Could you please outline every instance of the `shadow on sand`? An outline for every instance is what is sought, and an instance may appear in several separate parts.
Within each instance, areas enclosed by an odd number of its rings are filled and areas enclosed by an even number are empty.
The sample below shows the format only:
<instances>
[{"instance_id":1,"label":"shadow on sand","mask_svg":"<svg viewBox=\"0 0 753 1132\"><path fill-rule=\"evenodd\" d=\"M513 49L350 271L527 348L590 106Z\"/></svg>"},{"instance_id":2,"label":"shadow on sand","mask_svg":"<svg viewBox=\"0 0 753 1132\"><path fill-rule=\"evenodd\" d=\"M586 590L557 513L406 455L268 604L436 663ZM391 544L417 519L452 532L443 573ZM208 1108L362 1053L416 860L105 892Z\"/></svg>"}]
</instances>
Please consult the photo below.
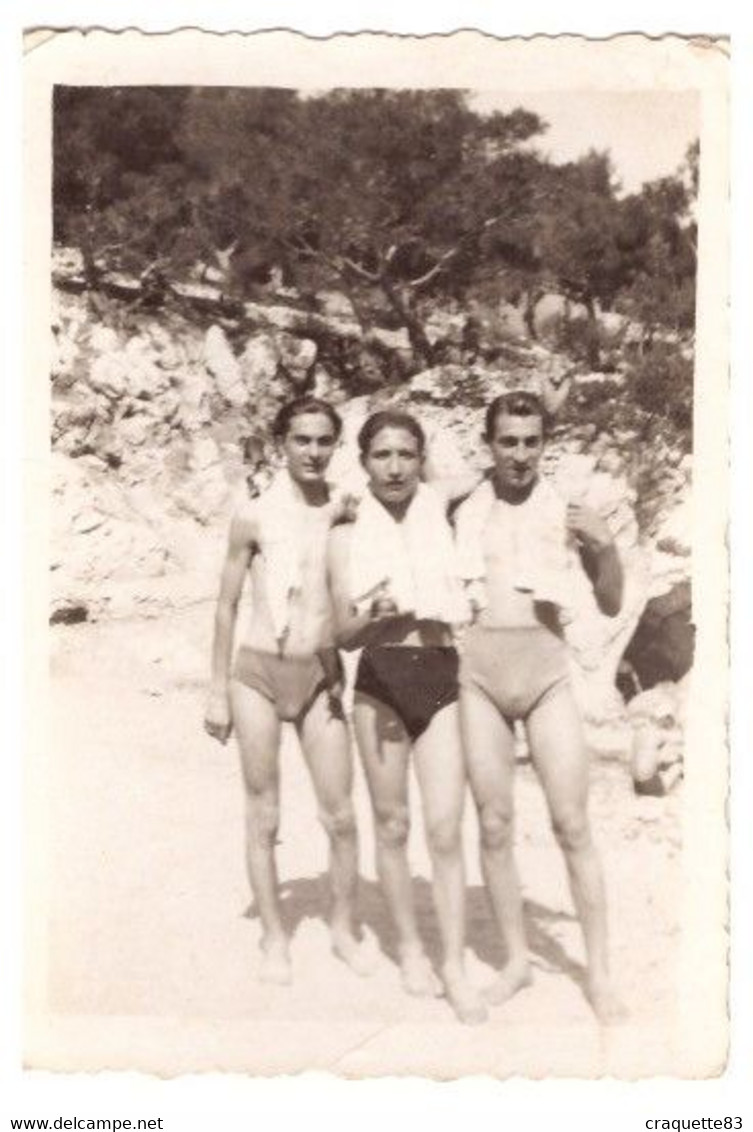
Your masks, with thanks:
<instances>
[{"instance_id":1,"label":"shadow on sand","mask_svg":"<svg viewBox=\"0 0 753 1132\"><path fill-rule=\"evenodd\" d=\"M529 948L536 965L544 970L564 973L586 994L586 972L584 966L572 958L551 932L551 927L559 923L572 923L576 919L571 914L554 910L533 901L526 901L524 910ZM467 947L484 963L499 970L505 963L505 950L494 922L485 889L480 886L467 886L466 894ZM325 922L329 905L328 879L325 873L316 877L296 879L281 885L282 911L286 929L292 937L304 920L313 919ZM383 954L393 962L397 962L396 937L378 882L360 879L358 905L362 925L374 935ZM440 960L440 942L430 883L423 879L414 879L412 883L414 903L420 933L431 961L437 966ZM253 903L244 914L251 919L256 916Z\"/></svg>"}]
</instances>

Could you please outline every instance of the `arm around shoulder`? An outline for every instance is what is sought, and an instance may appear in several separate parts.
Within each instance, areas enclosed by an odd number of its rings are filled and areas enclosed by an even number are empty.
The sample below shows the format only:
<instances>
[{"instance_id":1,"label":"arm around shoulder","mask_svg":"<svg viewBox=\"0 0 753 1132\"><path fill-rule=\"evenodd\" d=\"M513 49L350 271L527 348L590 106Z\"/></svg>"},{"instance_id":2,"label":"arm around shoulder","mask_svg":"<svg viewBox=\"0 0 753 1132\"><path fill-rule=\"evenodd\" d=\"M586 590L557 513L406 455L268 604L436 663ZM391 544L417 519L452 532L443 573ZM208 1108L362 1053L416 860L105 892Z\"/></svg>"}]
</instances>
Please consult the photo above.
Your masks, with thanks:
<instances>
[{"instance_id":1,"label":"arm around shoulder","mask_svg":"<svg viewBox=\"0 0 753 1132\"><path fill-rule=\"evenodd\" d=\"M357 637L362 625L355 623L361 620L355 615L348 588L349 551L352 528L347 524L333 527L329 532L327 547L327 578L334 619L336 643L346 650L358 647Z\"/></svg>"}]
</instances>

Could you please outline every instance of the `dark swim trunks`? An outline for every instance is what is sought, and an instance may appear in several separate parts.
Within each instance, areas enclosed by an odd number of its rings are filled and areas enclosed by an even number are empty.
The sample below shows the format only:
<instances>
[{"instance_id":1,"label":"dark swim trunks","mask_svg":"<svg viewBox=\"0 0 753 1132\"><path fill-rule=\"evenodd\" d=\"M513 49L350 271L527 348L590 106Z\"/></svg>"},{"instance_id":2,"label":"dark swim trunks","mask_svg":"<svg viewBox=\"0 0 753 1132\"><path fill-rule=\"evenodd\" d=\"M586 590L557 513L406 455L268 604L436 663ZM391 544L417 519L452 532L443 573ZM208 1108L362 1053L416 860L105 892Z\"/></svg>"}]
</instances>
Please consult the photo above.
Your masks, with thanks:
<instances>
[{"instance_id":1,"label":"dark swim trunks","mask_svg":"<svg viewBox=\"0 0 753 1132\"><path fill-rule=\"evenodd\" d=\"M332 686L335 680L343 678L341 664L336 650L326 650L309 657L281 657L244 646L237 651L232 674L234 679L257 691L274 705L279 719L284 722L300 723L321 692Z\"/></svg>"},{"instance_id":2,"label":"dark swim trunks","mask_svg":"<svg viewBox=\"0 0 753 1132\"><path fill-rule=\"evenodd\" d=\"M418 739L439 711L458 699L458 676L459 662L456 648L447 646L419 647L401 646L367 646L362 652L357 671L354 690L390 707L402 721L412 742Z\"/></svg>"}]
</instances>

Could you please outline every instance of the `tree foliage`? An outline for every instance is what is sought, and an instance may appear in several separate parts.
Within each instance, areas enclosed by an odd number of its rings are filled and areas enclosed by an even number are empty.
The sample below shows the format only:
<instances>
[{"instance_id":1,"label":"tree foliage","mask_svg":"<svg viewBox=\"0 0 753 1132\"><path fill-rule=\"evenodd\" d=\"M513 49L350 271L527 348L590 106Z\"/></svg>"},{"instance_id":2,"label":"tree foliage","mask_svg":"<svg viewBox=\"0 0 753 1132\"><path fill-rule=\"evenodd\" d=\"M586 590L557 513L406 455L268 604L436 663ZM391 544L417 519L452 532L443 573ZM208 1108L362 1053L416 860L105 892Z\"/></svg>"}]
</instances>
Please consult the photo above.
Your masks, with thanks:
<instances>
[{"instance_id":1,"label":"tree foliage","mask_svg":"<svg viewBox=\"0 0 753 1132\"><path fill-rule=\"evenodd\" d=\"M691 211L698 170L697 148L689 152L685 170L621 199L607 154L590 152L577 162L557 166L531 148L547 127L537 116L523 109L483 116L473 112L463 92L455 90L335 90L313 97L273 88L58 88L54 96L54 234L56 240L81 247L90 277L103 267L182 278L199 264L228 268L223 286L244 298L277 267L302 294L333 286L348 293L362 318L406 327L417 355L430 362L433 350L425 329L425 311L440 298L465 299L479 286L513 278L534 304L537 295L552 289L585 306L592 320L598 309L618 308L650 328L692 328L695 272L695 230Z\"/></svg>"}]
</instances>

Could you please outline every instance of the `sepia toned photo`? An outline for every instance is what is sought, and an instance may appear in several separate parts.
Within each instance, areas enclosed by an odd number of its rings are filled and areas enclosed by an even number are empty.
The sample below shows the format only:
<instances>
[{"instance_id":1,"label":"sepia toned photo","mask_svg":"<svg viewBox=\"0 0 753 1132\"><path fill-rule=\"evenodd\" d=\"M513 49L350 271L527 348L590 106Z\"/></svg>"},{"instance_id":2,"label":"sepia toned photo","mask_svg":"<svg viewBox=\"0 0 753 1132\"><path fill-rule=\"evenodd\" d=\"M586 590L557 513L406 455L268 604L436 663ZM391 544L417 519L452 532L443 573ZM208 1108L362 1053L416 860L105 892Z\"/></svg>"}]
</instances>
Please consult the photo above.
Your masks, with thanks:
<instances>
[{"instance_id":1,"label":"sepia toned photo","mask_svg":"<svg viewBox=\"0 0 753 1132\"><path fill-rule=\"evenodd\" d=\"M29 540L36 547L32 726L29 747L26 1003L28 1067L59 1070L131 1069L170 1075L210 1070L266 1075L321 1070L344 1076L705 1078L723 1073L727 1052L726 800L726 44L710 39L496 40L469 32L434 40L371 35L316 41L282 32L245 36L40 33L29 36L26 69L28 306Z\"/></svg>"}]
</instances>

